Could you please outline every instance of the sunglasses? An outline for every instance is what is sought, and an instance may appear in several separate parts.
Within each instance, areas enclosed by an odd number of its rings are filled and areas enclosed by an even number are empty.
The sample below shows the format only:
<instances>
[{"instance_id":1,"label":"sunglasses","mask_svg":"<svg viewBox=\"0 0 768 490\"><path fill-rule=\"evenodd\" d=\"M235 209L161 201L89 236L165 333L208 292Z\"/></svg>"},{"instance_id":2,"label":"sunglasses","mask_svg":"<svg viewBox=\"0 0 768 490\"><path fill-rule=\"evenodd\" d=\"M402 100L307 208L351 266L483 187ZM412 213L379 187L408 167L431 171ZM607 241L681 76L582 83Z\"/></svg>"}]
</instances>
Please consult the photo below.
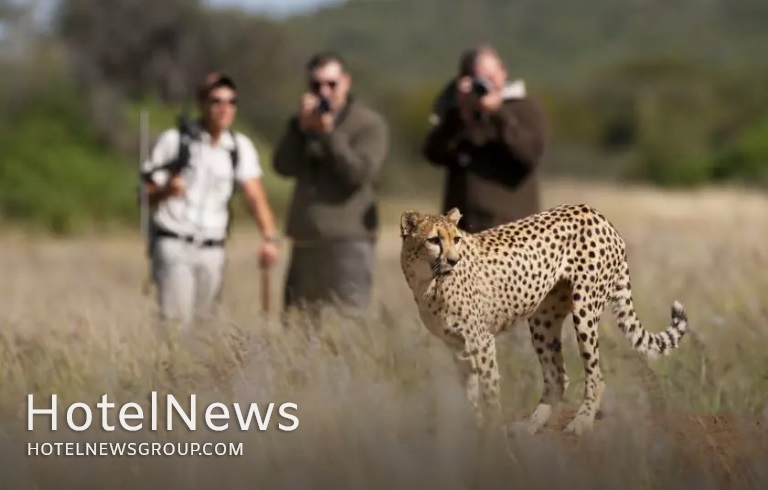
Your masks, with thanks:
<instances>
[{"instance_id":1,"label":"sunglasses","mask_svg":"<svg viewBox=\"0 0 768 490\"><path fill-rule=\"evenodd\" d=\"M230 105L235 106L237 105L238 101L236 97L231 99L216 97L212 97L208 99L208 100L211 105L217 105L226 104Z\"/></svg>"},{"instance_id":2,"label":"sunglasses","mask_svg":"<svg viewBox=\"0 0 768 490\"><path fill-rule=\"evenodd\" d=\"M332 91L336 88L338 84L338 80L310 80L310 87L312 91L316 92L320 90L322 86L328 86Z\"/></svg>"}]
</instances>

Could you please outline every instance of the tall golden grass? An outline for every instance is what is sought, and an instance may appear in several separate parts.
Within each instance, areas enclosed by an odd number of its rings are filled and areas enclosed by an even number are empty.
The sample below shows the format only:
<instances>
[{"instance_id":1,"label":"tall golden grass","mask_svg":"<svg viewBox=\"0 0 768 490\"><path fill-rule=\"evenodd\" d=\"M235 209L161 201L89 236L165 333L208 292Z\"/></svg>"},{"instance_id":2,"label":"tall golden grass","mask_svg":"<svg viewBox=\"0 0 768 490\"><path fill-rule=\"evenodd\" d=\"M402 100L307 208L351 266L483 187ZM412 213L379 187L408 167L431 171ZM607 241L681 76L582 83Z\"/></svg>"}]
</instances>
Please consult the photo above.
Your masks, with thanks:
<instances>
[{"instance_id":1,"label":"tall golden grass","mask_svg":"<svg viewBox=\"0 0 768 490\"><path fill-rule=\"evenodd\" d=\"M672 488L680 485L713 488L764 488L768 481L765 460L768 394L768 198L730 189L677 193L553 181L546 186L546 205L584 201L601 209L627 240L636 308L647 329L657 331L667 325L672 299L680 299L688 310L692 332L672 356L649 363L639 358L624 340L607 311L601 321L601 361L608 388L603 413L594 431L579 441L557 432L568 418L553 419L550 429L537 436L516 435L511 442L521 464L511 468L477 440L447 352L421 325L399 268L399 242L393 219L405 208L435 211L435 201L394 201L386 203L376 278L377 307L371 320L348 320L329 312L319 333L310 336L299 322L284 330L273 315L261 314L258 270L253 256L257 235L248 229L236 230L230 246L224 301L219 317L202 325L194 344L168 344L154 326L154 302L140 291L146 269L139 237L131 235L57 241L11 235L0 240L0 462L5 488L458 488ZM45 418L35 418L36 431L26 431L26 395L35 394L37 407L49 403L51 392L58 395L61 427L66 406L79 400L94 407L104 393L115 403L147 402L151 392L172 393L182 401L191 393L197 394L199 407L211 402L297 403L300 426L293 432L278 431L277 406L269 430L212 432L186 430L178 417L172 431L102 432L97 410L89 432L45 431ZM243 455L227 457L28 457L29 441L242 441ZM511 423L533 409L541 389L540 373L525 327L499 339L504 405ZM564 330L566 363L572 381L563 410L572 411L581 401L583 374L569 322ZM285 262L273 271L273 307L278 307Z\"/></svg>"}]
</instances>

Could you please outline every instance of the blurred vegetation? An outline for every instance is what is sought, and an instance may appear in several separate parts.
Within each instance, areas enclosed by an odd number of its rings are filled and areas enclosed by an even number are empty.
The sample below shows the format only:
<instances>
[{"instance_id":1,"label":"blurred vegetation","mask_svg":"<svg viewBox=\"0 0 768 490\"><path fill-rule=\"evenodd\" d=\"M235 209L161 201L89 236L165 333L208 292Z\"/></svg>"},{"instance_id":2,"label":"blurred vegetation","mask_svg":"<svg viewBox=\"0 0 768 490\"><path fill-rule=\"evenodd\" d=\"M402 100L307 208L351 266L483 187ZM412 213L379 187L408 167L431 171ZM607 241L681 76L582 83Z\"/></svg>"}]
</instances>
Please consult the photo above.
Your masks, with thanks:
<instances>
[{"instance_id":1,"label":"blurred vegetation","mask_svg":"<svg viewBox=\"0 0 768 490\"><path fill-rule=\"evenodd\" d=\"M525 78L531 92L545 104L554 131L544 168L550 174L642 181L667 186L688 186L725 182L768 185L768 64L760 49L768 40L768 4L755 0L583 2L573 6L552 0L420 0L354 1L280 22L230 9L214 9L197 0L73 0L57 2L49 23L41 25L28 5L0 0L0 65L6 75L0 82L0 124L3 149L0 158L0 218L62 233L138 222L135 192L139 145L137 109L150 108L152 137L172 123L203 73L216 68L230 72L241 84L240 128L257 140L276 212L282 214L292 184L273 175L269 154L302 90L302 65L317 48L337 48L348 58L355 78L355 93L385 114L392 128L393 145L381 188L384 194L412 192L440 174L422 161L418 152L433 96L455 69L459 52L469 44L487 40L495 44L510 66L510 76Z\"/></svg>"}]
</instances>

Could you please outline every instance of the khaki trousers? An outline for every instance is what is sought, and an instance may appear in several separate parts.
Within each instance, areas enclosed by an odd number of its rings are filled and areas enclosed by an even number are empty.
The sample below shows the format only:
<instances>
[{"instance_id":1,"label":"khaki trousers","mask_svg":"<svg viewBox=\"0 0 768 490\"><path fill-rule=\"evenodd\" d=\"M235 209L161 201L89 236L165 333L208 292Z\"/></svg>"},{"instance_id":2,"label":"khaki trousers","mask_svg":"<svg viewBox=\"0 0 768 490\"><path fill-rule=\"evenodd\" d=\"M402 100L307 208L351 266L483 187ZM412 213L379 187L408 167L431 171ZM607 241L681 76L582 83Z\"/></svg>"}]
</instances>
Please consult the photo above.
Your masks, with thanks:
<instances>
[{"instance_id":1,"label":"khaki trousers","mask_svg":"<svg viewBox=\"0 0 768 490\"><path fill-rule=\"evenodd\" d=\"M152 273L156 288L161 320L180 323L182 327L189 326L196 317L212 317L222 286L225 262L225 251L223 247L202 247L179 239L162 237L157 239L152 251Z\"/></svg>"}]
</instances>

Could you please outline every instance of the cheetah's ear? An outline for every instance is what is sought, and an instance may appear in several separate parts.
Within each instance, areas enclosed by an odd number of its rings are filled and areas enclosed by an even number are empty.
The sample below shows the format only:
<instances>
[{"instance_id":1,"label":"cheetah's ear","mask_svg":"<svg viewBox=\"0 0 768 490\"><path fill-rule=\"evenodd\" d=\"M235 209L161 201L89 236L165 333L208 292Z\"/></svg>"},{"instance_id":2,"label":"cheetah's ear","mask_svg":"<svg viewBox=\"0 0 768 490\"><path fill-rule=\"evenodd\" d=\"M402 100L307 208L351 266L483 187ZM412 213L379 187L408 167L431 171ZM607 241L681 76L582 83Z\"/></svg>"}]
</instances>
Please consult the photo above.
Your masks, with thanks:
<instances>
[{"instance_id":1,"label":"cheetah's ear","mask_svg":"<svg viewBox=\"0 0 768 490\"><path fill-rule=\"evenodd\" d=\"M462 216L462 215L457 207L452 207L445 215L445 216L452 224L457 225Z\"/></svg>"},{"instance_id":2,"label":"cheetah's ear","mask_svg":"<svg viewBox=\"0 0 768 490\"><path fill-rule=\"evenodd\" d=\"M415 229L419 221L420 216L418 212L412 210L408 210L401 214L400 223L400 233L401 237L405 237L411 235Z\"/></svg>"}]
</instances>

